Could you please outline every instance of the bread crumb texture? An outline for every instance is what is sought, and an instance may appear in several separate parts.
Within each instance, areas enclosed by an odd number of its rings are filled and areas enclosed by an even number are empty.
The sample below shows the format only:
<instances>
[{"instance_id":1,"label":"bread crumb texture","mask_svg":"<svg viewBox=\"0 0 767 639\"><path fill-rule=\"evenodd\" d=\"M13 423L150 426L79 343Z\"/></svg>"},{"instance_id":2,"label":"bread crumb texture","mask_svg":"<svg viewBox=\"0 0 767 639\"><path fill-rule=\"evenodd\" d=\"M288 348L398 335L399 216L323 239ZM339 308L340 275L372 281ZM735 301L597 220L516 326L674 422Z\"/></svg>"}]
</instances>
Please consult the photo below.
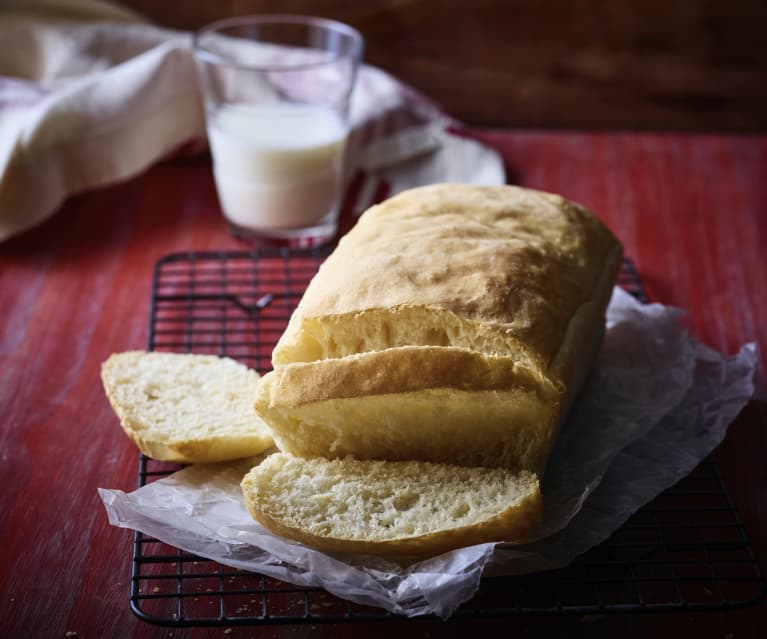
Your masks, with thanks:
<instances>
[{"instance_id":1,"label":"bread crumb texture","mask_svg":"<svg viewBox=\"0 0 767 639\"><path fill-rule=\"evenodd\" d=\"M106 393L125 431L146 455L156 459L189 463L220 461L255 455L272 445L269 429L254 412L252 404L259 377L255 371L228 358L205 355L131 351L112 355L103 365L101 376Z\"/></svg>"},{"instance_id":2,"label":"bread crumb texture","mask_svg":"<svg viewBox=\"0 0 767 639\"><path fill-rule=\"evenodd\" d=\"M412 461L398 462L353 460L301 459L282 452L270 456L243 479L242 488L251 514L268 528L308 543L332 549L383 553L414 550L437 551L483 541L513 541L524 537L540 516L540 494L537 476L527 472L516 473L503 469L472 467Z\"/></svg>"}]
</instances>

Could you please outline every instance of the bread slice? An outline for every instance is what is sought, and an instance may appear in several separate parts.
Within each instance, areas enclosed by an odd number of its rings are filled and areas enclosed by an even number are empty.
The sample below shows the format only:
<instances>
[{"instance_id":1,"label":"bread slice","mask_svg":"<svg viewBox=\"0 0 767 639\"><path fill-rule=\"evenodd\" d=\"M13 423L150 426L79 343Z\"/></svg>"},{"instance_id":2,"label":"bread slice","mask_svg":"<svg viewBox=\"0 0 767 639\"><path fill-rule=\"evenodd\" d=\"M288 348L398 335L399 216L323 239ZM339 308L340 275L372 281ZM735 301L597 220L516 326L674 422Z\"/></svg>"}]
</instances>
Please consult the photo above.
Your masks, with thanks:
<instances>
[{"instance_id":1,"label":"bread slice","mask_svg":"<svg viewBox=\"0 0 767 639\"><path fill-rule=\"evenodd\" d=\"M112 355L102 366L101 376L107 396L125 431L144 454L154 459L186 463L205 463L240 458L258 454L273 444L269 429L253 411L252 400L259 378L256 372L230 359L207 355L131 351Z\"/></svg>"},{"instance_id":2,"label":"bread slice","mask_svg":"<svg viewBox=\"0 0 767 639\"><path fill-rule=\"evenodd\" d=\"M510 186L494 187L444 184L409 190L369 209L328 258L310 284L273 353L274 371L263 377L256 398L256 409L270 426L279 449L296 455L398 460L416 459L473 466L498 466L542 474L559 426L586 376L602 341L605 311L621 260L621 244L591 212L559 196Z\"/></svg>"},{"instance_id":3,"label":"bread slice","mask_svg":"<svg viewBox=\"0 0 767 639\"><path fill-rule=\"evenodd\" d=\"M245 476L241 484L247 506L253 518L275 533L328 552L345 552L391 556L432 556L455 548L495 541L520 542L529 536L542 517L542 503L537 476L526 472L517 474L504 469L474 468L414 461L399 462L313 459L301 459L282 452L268 457Z\"/></svg>"}]
</instances>

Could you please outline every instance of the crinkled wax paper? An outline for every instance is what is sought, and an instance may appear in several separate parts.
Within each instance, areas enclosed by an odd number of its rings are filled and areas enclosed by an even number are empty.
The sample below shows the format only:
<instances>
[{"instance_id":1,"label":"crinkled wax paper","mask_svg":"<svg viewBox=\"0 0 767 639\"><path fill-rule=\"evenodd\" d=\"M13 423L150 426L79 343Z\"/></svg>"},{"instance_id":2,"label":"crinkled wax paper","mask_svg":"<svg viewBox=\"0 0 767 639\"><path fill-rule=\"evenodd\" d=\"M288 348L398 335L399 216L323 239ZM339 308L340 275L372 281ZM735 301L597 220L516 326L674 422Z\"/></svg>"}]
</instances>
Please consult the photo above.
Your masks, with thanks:
<instances>
[{"instance_id":1,"label":"crinkled wax paper","mask_svg":"<svg viewBox=\"0 0 767 639\"><path fill-rule=\"evenodd\" d=\"M404 567L379 558L360 556L331 556L273 535L251 519L247 511L238 485L243 475L257 460L245 460L235 463L191 466L128 494L118 490L99 489L111 524L140 531L183 550L237 568L254 571L295 584L320 587L350 600L410 616L432 613L445 618L475 593L482 575L517 574L563 566L610 535L636 510L689 473L723 438L730 423L752 395L756 355L753 344L744 345L735 357L726 357L692 340L680 325L681 311L660 305L642 305L616 287L608 312L608 328L601 358L569 416L550 459L543 485L546 515L540 540L521 546L486 544L461 549Z\"/></svg>"}]
</instances>

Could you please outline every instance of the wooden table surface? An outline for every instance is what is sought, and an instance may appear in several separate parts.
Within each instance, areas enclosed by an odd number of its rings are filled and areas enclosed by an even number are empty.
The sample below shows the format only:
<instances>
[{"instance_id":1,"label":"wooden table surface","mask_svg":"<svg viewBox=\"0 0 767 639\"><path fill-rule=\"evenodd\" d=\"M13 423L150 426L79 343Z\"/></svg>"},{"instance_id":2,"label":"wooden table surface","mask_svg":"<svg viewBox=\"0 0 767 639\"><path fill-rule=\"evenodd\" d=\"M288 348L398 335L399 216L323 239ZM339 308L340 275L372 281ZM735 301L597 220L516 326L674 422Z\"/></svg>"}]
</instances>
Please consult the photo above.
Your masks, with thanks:
<instances>
[{"instance_id":1,"label":"wooden table surface","mask_svg":"<svg viewBox=\"0 0 767 639\"><path fill-rule=\"evenodd\" d=\"M198 629L162 629L137 620L128 608L132 533L109 526L96 492L99 486L130 490L135 486L138 452L122 433L100 387L98 366L112 352L146 346L151 270L158 257L178 250L241 248L222 224L207 157L170 160L123 184L72 198L49 222L0 246L0 453L0 637L254 637L351 636L461 636L471 632L529 636L555 632L601 636L641 636L760 637L767 626L767 603L728 612L625 615L556 618L530 617L475 621L406 621L372 625ZM767 349L767 137L700 135L479 131L474 133L503 153L510 181L565 194L595 210L623 241L654 299L687 309L691 333L716 348L731 354L745 341L757 341L762 353ZM767 566L767 431L753 403L734 423L717 456L762 567Z\"/></svg>"}]
</instances>

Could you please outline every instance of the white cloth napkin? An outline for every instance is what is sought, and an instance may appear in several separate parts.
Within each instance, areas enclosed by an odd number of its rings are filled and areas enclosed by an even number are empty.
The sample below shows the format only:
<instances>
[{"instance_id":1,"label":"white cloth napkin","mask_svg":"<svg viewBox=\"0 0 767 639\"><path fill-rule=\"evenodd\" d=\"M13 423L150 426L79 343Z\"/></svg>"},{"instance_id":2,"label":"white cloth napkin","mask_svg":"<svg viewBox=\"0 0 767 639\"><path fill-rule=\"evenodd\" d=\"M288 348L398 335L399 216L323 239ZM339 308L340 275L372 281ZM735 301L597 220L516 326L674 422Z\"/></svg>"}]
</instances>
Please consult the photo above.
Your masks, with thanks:
<instances>
[{"instance_id":1,"label":"white cloth napkin","mask_svg":"<svg viewBox=\"0 0 767 639\"><path fill-rule=\"evenodd\" d=\"M69 195L131 178L155 162L182 149L196 151L204 149L205 133L202 104L198 91L189 34L152 26L135 14L117 6L91 0L30 0L6 3L0 14L0 41L4 50L0 62L0 242L49 218ZM479 143L449 134L445 129L450 120L432 101L378 69L363 65L352 101L352 134L350 138L347 170L349 186L354 185L354 211L360 213L374 199L420 184L453 181L494 184L506 181L499 155Z\"/></svg>"}]
</instances>

